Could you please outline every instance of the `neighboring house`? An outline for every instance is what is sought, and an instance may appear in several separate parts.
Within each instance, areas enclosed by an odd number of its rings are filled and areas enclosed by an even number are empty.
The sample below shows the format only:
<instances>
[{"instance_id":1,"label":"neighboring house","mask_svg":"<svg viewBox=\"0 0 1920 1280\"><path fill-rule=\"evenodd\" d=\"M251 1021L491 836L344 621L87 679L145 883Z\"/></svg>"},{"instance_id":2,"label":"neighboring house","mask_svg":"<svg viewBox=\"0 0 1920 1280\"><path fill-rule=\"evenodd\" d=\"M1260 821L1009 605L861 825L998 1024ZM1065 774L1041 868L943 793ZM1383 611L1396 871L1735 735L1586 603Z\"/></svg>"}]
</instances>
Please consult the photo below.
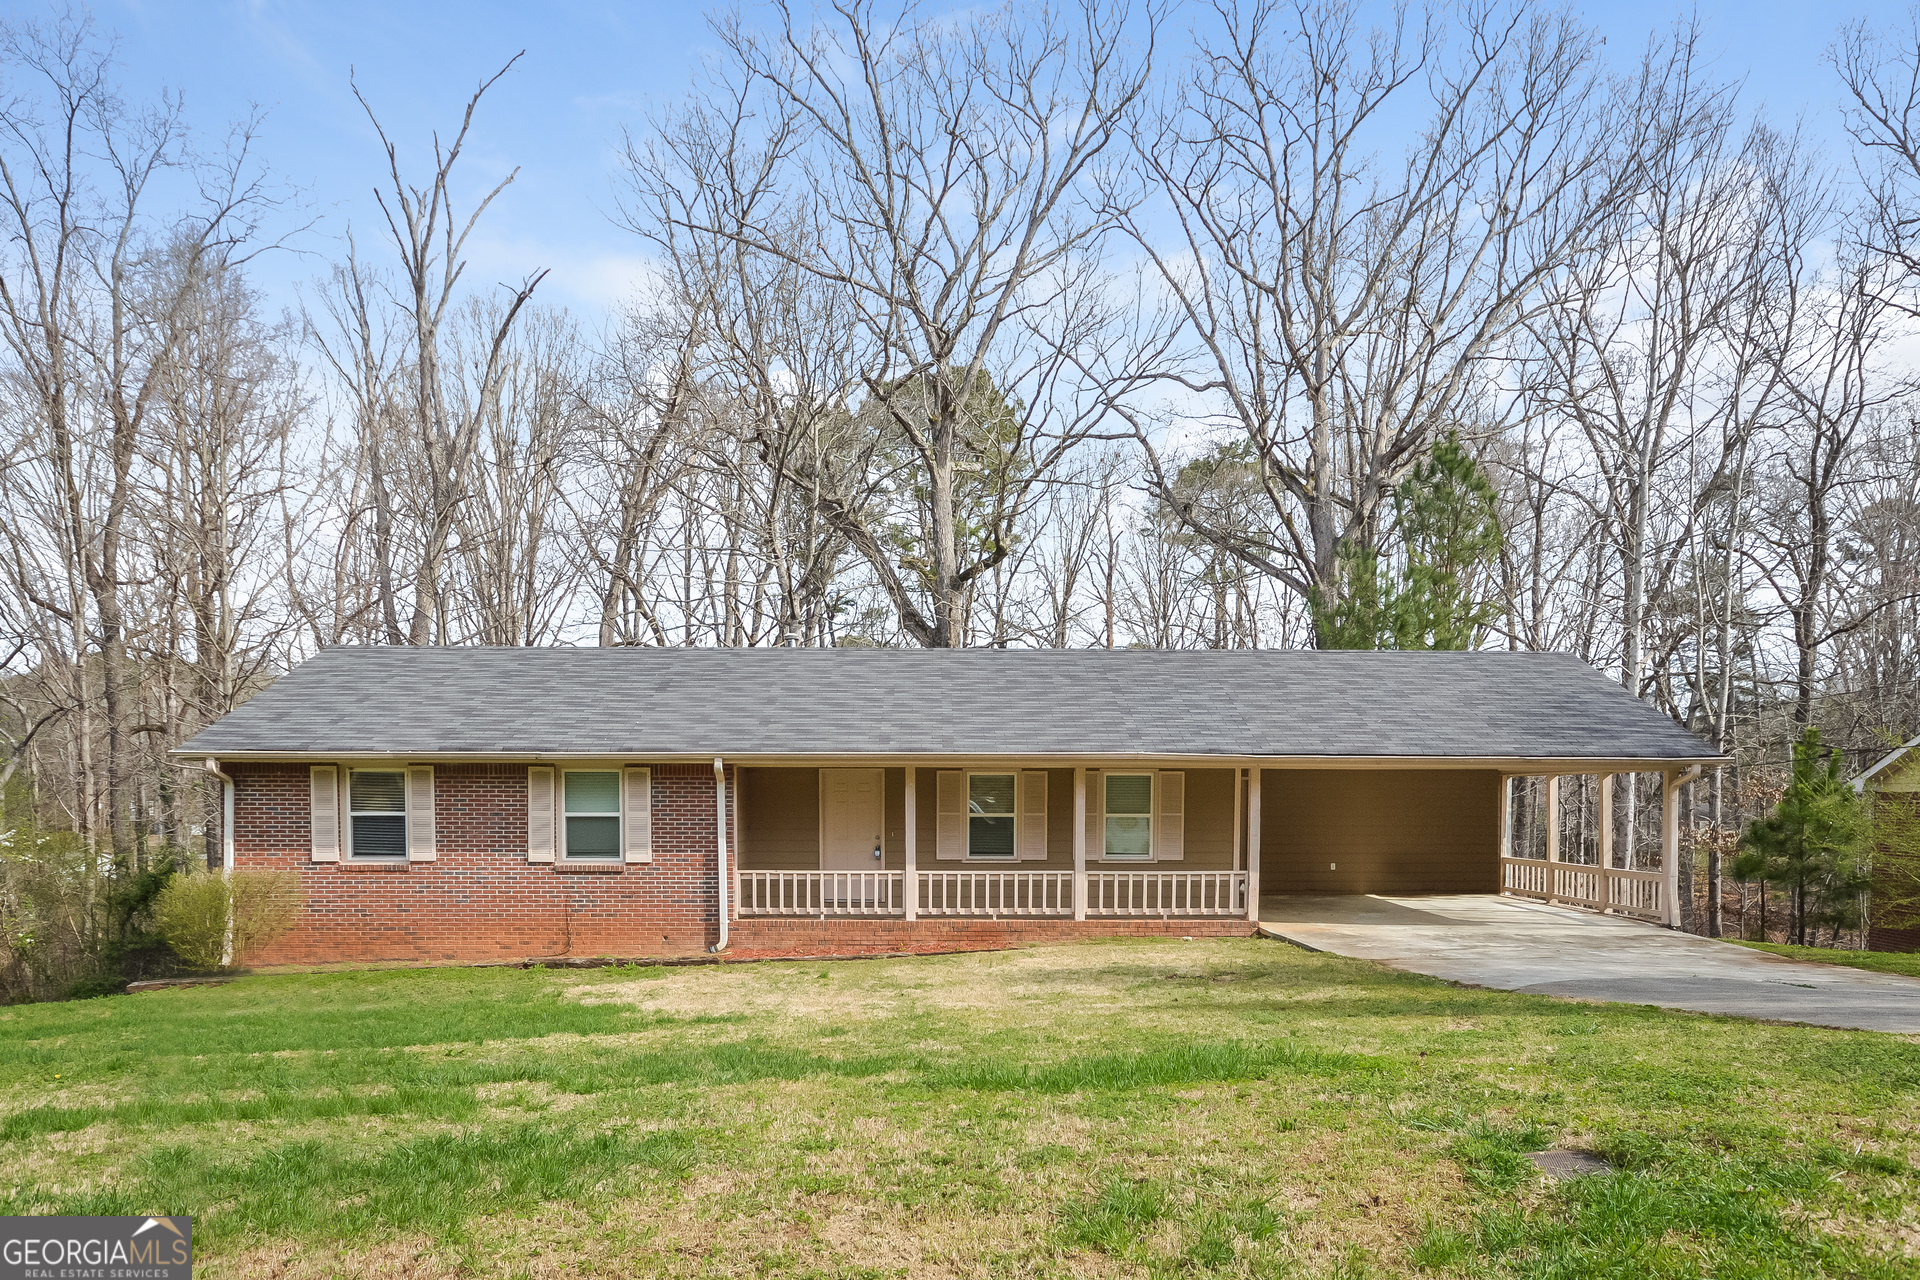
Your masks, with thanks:
<instances>
[{"instance_id":1,"label":"neighboring house","mask_svg":"<svg viewBox=\"0 0 1920 1280\"><path fill-rule=\"evenodd\" d=\"M1504 857L1508 776L1659 770L1671 789L1716 756L1698 739L1571 656L1501 653L780 649L444 649L329 648L178 749L228 779L230 865L297 870L307 890L302 920L260 963L475 960L680 953L807 954L940 950L1109 933L1248 934L1262 893L1522 893L1668 919L1672 910L1677 826L1669 819L1663 870L1618 870Z\"/></svg>"},{"instance_id":2,"label":"neighboring house","mask_svg":"<svg viewBox=\"0 0 1920 1280\"><path fill-rule=\"evenodd\" d=\"M1854 778L1852 785L1856 791L1869 797L1876 812L1888 804L1920 805L1920 736L1896 748ZM1896 952L1920 951L1920 927L1886 928L1874 921L1870 905L1869 916L1868 946L1870 950Z\"/></svg>"}]
</instances>

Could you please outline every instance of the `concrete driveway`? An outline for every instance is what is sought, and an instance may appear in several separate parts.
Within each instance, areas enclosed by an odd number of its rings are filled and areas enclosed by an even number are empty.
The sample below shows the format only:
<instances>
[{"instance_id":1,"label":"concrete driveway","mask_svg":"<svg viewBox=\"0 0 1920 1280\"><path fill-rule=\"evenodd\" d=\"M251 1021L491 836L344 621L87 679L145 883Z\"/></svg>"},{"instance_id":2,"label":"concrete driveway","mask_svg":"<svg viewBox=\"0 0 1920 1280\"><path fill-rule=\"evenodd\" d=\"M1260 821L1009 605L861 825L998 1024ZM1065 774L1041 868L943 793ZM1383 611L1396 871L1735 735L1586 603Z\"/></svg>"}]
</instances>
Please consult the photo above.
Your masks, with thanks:
<instances>
[{"instance_id":1,"label":"concrete driveway","mask_svg":"<svg viewBox=\"0 0 1920 1280\"><path fill-rule=\"evenodd\" d=\"M1704 939L1631 920L1491 895L1418 896L1294 895L1263 897L1261 916L1265 931L1313 950L1379 961L1400 969L1476 986L1584 999L1641 1004L1842 1028L1920 1034L1920 979L1790 960L1725 942Z\"/></svg>"}]
</instances>

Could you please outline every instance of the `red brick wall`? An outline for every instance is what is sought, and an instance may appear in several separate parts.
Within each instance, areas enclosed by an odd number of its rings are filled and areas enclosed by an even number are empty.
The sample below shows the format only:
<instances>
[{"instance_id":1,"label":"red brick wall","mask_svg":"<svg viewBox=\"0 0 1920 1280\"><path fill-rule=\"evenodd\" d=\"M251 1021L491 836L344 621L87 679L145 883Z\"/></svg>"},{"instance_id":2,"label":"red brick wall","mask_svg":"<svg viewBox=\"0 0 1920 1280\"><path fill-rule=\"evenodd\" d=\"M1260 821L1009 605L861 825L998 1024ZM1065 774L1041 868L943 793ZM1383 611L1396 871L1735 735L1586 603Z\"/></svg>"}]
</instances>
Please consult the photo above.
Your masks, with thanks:
<instances>
[{"instance_id":1,"label":"red brick wall","mask_svg":"<svg viewBox=\"0 0 1920 1280\"><path fill-rule=\"evenodd\" d=\"M293 870L301 879L307 899L294 931L247 961L251 965L334 963L519 961L535 957L684 955L704 951L716 941L714 794L711 767L659 764L653 767L652 863L586 867L526 862L526 766L521 764L436 764L435 770L436 861L400 863L315 863L310 860L310 765L234 763L226 767L235 780L236 867ZM992 949L1097 936L1247 936L1253 928L1243 920L1198 919L1062 920L833 920L756 918L732 921L730 955L847 955Z\"/></svg>"},{"instance_id":2,"label":"red brick wall","mask_svg":"<svg viewBox=\"0 0 1920 1280\"><path fill-rule=\"evenodd\" d=\"M714 785L710 765L657 765L653 767L652 863L587 867L528 863L525 764L435 764L436 861L400 865L310 862L310 767L305 764L233 764L226 768L235 781L236 866L292 870L301 876L307 901L292 933L247 961L251 964L483 961L566 955L672 956L705 950L717 940Z\"/></svg>"},{"instance_id":3,"label":"red brick wall","mask_svg":"<svg viewBox=\"0 0 1920 1280\"><path fill-rule=\"evenodd\" d=\"M1920 951L1920 928L1886 928L1870 925L1868 947L1872 951L1891 952L1911 952Z\"/></svg>"}]
</instances>

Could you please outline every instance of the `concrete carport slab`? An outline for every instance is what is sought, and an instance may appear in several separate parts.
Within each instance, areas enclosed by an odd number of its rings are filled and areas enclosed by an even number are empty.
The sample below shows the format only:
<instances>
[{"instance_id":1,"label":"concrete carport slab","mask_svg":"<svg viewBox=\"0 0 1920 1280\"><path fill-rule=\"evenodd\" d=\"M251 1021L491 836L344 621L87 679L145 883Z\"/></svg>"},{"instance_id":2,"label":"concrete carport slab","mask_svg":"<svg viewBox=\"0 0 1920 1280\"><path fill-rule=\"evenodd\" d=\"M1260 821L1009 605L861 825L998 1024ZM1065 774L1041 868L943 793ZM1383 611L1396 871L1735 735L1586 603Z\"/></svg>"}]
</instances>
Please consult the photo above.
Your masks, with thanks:
<instances>
[{"instance_id":1,"label":"concrete carport slab","mask_svg":"<svg viewBox=\"0 0 1920 1280\"><path fill-rule=\"evenodd\" d=\"M1474 986L1591 1000L1655 1005L1693 1011L1852 1029L1920 1034L1920 979L1804 962L1627 919L1492 895L1393 896L1373 895L1263 895L1260 914L1264 932L1314 950L1378 961L1393 967Z\"/></svg>"}]
</instances>

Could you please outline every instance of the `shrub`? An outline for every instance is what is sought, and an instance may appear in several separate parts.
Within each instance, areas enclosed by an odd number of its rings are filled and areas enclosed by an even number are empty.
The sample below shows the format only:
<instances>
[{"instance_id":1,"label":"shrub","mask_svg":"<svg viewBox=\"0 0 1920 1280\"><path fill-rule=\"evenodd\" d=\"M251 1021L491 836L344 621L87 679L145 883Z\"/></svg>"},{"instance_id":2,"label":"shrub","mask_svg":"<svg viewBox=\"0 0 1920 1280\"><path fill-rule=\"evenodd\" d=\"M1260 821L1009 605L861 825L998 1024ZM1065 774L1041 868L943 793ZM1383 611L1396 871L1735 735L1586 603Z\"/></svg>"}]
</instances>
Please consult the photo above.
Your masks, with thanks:
<instances>
[{"instance_id":1,"label":"shrub","mask_svg":"<svg viewBox=\"0 0 1920 1280\"><path fill-rule=\"evenodd\" d=\"M0 1003L55 998L99 973L105 924L100 877L82 839L70 832L44 832L27 822L0 829Z\"/></svg>"},{"instance_id":2,"label":"shrub","mask_svg":"<svg viewBox=\"0 0 1920 1280\"><path fill-rule=\"evenodd\" d=\"M295 873L237 870L228 875L204 874L175 877L160 893L152 906L156 928L185 965L197 969L215 969L228 963L230 939L232 963L237 963L288 931L301 909L303 894Z\"/></svg>"},{"instance_id":3,"label":"shrub","mask_svg":"<svg viewBox=\"0 0 1920 1280\"><path fill-rule=\"evenodd\" d=\"M237 870L231 876L234 915L233 928L233 951L236 964L279 938L292 928L304 904L304 893L297 873Z\"/></svg>"},{"instance_id":4,"label":"shrub","mask_svg":"<svg viewBox=\"0 0 1920 1280\"><path fill-rule=\"evenodd\" d=\"M156 928L185 966L194 969L212 969L222 966L226 955L229 894L225 879L213 873L175 876L154 900L153 913Z\"/></svg>"}]
</instances>

